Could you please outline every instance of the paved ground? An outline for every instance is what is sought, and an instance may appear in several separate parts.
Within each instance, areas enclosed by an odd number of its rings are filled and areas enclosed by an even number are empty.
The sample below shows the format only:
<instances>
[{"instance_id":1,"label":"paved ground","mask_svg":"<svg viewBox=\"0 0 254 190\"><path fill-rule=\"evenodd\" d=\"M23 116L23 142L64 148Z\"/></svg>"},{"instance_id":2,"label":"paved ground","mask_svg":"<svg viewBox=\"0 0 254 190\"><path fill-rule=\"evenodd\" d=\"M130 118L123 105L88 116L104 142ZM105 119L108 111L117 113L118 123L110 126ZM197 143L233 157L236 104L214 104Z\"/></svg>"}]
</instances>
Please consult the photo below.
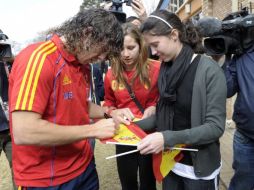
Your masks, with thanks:
<instances>
[{"instance_id":1,"label":"paved ground","mask_svg":"<svg viewBox=\"0 0 254 190\"><path fill-rule=\"evenodd\" d=\"M234 171L233 172L232 166L233 150L232 142L233 144L233 135L235 131L235 128L230 126L226 126L226 128L224 134L220 140L221 145L222 163L222 168L220 176L223 184L224 185L227 187L228 187Z\"/></svg>"},{"instance_id":2,"label":"paved ground","mask_svg":"<svg viewBox=\"0 0 254 190\"><path fill-rule=\"evenodd\" d=\"M11 174L8 162L4 153L5 152L2 152L0 158L0 190L12 190L11 175Z\"/></svg>"}]
</instances>

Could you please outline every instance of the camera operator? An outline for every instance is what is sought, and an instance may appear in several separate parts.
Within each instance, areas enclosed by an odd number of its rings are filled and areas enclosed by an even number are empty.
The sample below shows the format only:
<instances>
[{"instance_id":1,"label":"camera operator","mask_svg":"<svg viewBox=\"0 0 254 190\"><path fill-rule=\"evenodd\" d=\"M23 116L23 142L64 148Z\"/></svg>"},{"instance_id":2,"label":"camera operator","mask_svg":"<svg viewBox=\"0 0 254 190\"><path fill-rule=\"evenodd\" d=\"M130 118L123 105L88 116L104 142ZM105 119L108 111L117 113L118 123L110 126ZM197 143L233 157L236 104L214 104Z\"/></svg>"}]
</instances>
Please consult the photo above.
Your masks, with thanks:
<instances>
[{"instance_id":1,"label":"camera operator","mask_svg":"<svg viewBox=\"0 0 254 190\"><path fill-rule=\"evenodd\" d=\"M227 81L227 97L229 98L237 93L237 98L235 102L234 109L233 119L236 124L236 130L234 135L233 146L233 168L235 171L234 175L231 180L229 190L252 190L254 187L254 171L253 173L254 167L254 104L254 87L253 89L254 81L254 43L253 46L246 51L241 55L235 56L231 59L226 61L225 69L225 73Z\"/></svg>"},{"instance_id":2,"label":"camera operator","mask_svg":"<svg viewBox=\"0 0 254 190\"><path fill-rule=\"evenodd\" d=\"M6 51L8 51L11 49L6 48L11 46L5 42L8 38L0 29L0 52L0 103L0 152L0 156L2 151L6 152L5 153L11 169L12 169L12 149L10 132L9 127L9 115L8 110L9 112L8 105L8 78L11 65L12 61L10 57L7 62L5 58ZM17 188L16 187L13 182L13 186L15 190Z\"/></svg>"},{"instance_id":3,"label":"camera operator","mask_svg":"<svg viewBox=\"0 0 254 190\"><path fill-rule=\"evenodd\" d=\"M254 158L254 87L253 89L254 82L254 14L249 14L248 9L245 8L239 11L231 13L225 17L222 21L212 17L202 18L198 21L203 35L203 36L210 37L204 40L204 45L207 53L214 58L218 58L223 55L226 55L226 60L224 65L222 66L225 72L227 83L227 97L229 98L237 94L237 98L235 102L233 118L236 124L236 129L233 142L233 169L236 171L229 185L229 190L254 190Z\"/></svg>"}]
</instances>

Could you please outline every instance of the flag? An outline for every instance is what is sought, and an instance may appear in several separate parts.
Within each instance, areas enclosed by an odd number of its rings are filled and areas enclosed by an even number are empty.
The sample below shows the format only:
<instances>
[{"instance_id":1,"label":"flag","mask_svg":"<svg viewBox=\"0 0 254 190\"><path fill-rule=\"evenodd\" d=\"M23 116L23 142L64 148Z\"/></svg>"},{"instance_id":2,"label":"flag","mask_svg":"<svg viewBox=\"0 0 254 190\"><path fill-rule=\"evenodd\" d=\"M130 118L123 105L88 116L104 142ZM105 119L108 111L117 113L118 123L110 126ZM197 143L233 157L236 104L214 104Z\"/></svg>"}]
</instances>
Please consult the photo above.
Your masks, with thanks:
<instances>
[{"instance_id":1,"label":"flag","mask_svg":"<svg viewBox=\"0 0 254 190\"><path fill-rule=\"evenodd\" d=\"M181 150L165 150L157 154L153 154L153 170L155 177L158 182L160 182L164 179L163 178L167 176L168 174L173 168L176 163L177 162L181 160L183 156L181 153ZM174 146L181 148L186 146L182 144L181 144L179 145Z\"/></svg>"},{"instance_id":2,"label":"flag","mask_svg":"<svg viewBox=\"0 0 254 190\"><path fill-rule=\"evenodd\" d=\"M128 125L120 124L120 125L116 135L113 137L108 139L104 139L100 141L103 143L106 143L107 141L112 142L117 142L129 144L138 144L141 140L143 138L147 135L145 132L134 123L131 123L131 124L127 126Z\"/></svg>"},{"instance_id":3,"label":"flag","mask_svg":"<svg viewBox=\"0 0 254 190\"><path fill-rule=\"evenodd\" d=\"M161 182L173 168L176 162L180 161L182 159L183 155L181 154L181 150L176 150L172 149L174 150L165 150L160 153L156 154L153 154L153 169L154 175L157 181ZM131 144L135 145L139 143L147 134L140 128L134 123L132 123L129 125L120 124L118 131L118 133L113 137L108 139L104 139L100 141L103 143L110 142L117 142L125 144ZM174 146L180 148L185 147L184 143Z\"/></svg>"}]
</instances>

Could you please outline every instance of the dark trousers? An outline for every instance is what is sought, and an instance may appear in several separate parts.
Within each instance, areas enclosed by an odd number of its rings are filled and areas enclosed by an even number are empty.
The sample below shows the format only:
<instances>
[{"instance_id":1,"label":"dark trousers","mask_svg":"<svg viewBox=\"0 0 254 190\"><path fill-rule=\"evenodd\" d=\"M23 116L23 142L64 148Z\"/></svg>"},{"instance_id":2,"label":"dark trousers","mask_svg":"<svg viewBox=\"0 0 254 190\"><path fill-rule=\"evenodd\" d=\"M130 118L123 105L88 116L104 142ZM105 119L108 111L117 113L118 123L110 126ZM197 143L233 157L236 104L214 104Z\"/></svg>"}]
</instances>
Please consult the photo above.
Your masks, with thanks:
<instances>
[{"instance_id":1,"label":"dark trousers","mask_svg":"<svg viewBox=\"0 0 254 190\"><path fill-rule=\"evenodd\" d=\"M7 131L1 131L0 134L0 154L1 156L1 152L4 151L6 155L7 159L9 163L12 174L13 188L15 190L17 190L17 188L15 184L14 183L13 177L12 162L12 148L11 137L9 131L10 130L5 130Z\"/></svg>"},{"instance_id":2,"label":"dark trousers","mask_svg":"<svg viewBox=\"0 0 254 190\"><path fill-rule=\"evenodd\" d=\"M96 170L94 161L91 161L87 168L82 174L71 180L63 184L55 186L49 187L21 187L21 190L99 190L99 184L97 172Z\"/></svg>"},{"instance_id":3,"label":"dark trousers","mask_svg":"<svg viewBox=\"0 0 254 190\"><path fill-rule=\"evenodd\" d=\"M143 156L138 153L134 153L120 157L117 157L117 162L118 172L122 188L122 190L156 190L156 181L153 173L152 162L152 157L151 155L147 155ZM122 153L128 151L134 150L136 148L129 146L116 146L116 152L117 154ZM138 172L139 174L139 180L138 177ZM139 186L138 183L138 179L139 181Z\"/></svg>"},{"instance_id":4,"label":"dark trousers","mask_svg":"<svg viewBox=\"0 0 254 190\"><path fill-rule=\"evenodd\" d=\"M234 135L233 146L233 168L235 172L232 178L229 186L229 190L253 190L254 188L254 141L249 138L241 133L237 130L236 130Z\"/></svg>"},{"instance_id":5,"label":"dark trousers","mask_svg":"<svg viewBox=\"0 0 254 190\"><path fill-rule=\"evenodd\" d=\"M164 178L163 183L163 190L217 190L217 188L218 184L217 179L207 180L195 180L182 177L177 175L172 172L171 172ZM216 178L218 178L217 176Z\"/></svg>"}]
</instances>

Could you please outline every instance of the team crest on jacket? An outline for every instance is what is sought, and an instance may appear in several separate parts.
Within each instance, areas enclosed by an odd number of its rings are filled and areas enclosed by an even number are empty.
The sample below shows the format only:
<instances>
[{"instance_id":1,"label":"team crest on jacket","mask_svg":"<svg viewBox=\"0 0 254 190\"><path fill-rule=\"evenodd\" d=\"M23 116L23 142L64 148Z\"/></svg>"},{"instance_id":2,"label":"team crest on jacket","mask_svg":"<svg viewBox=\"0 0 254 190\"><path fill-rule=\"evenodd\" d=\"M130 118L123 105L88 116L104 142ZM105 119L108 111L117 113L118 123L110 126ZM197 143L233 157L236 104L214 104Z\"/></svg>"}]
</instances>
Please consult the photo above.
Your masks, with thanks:
<instances>
[{"instance_id":1,"label":"team crest on jacket","mask_svg":"<svg viewBox=\"0 0 254 190\"><path fill-rule=\"evenodd\" d=\"M71 84L72 82L70 78L65 74L62 84L65 85Z\"/></svg>"},{"instance_id":2,"label":"team crest on jacket","mask_svg":"<svg viewBox=\"0 0 254 190\"><path fill-rule=\"evenodd\" d=\"M114 91L118 90L122 90L126 88L125 87L124 84L120 83L119 84L116 80L112 80L111 85L112 90Z\"/></svg>"}]
</instances>

